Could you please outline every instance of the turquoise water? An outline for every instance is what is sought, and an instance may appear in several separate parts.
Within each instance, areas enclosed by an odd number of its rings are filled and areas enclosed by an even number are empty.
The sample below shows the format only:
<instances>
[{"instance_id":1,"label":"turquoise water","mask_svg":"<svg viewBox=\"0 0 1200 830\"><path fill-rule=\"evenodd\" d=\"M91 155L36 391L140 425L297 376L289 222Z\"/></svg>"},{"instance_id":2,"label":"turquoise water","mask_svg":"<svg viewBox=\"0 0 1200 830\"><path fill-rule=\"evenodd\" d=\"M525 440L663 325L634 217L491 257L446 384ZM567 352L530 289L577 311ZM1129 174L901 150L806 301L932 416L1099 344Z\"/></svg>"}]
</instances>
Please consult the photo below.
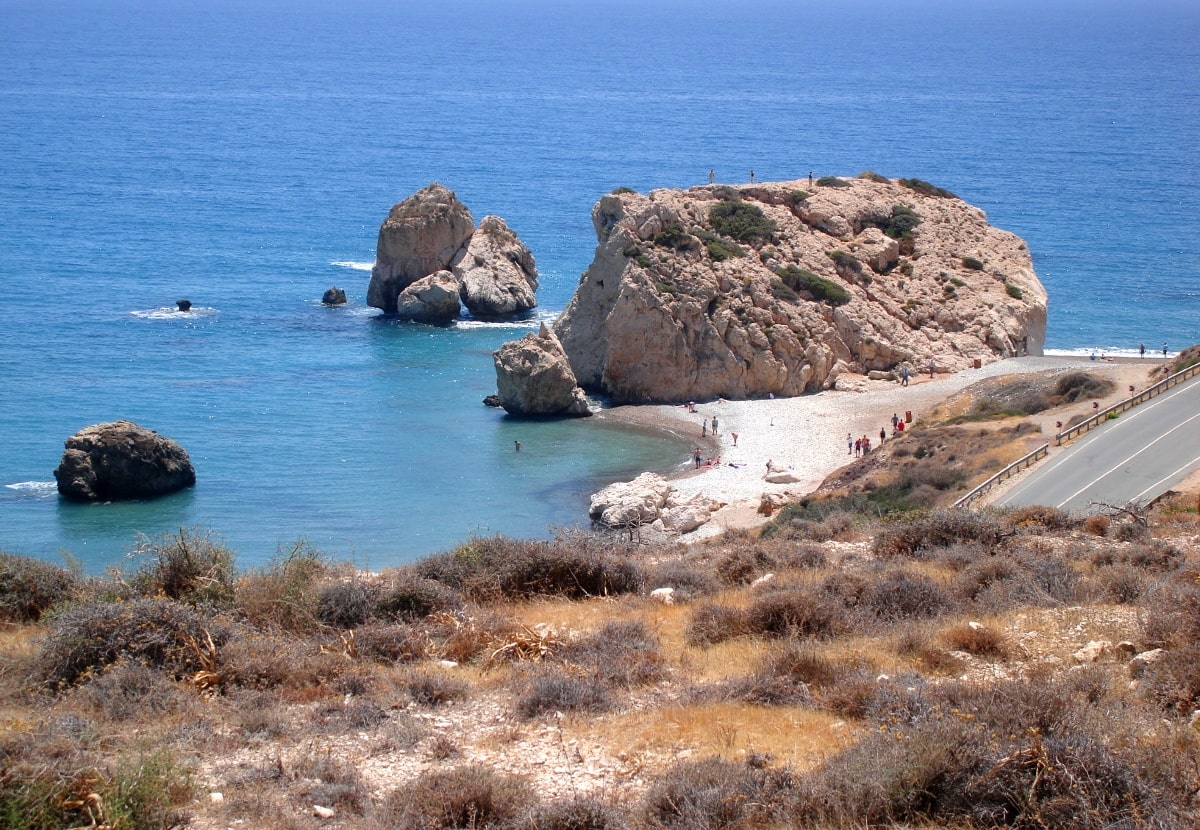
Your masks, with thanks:
<instances>
[{"instance_id":1,"label":"turquoise water","mask_svg":"<svg viewBox=\"0 0 1200 830\"><path fill-rule=\"evenodd\" d=\"M685 463L687 449L674 441L594 423L517 422L479 404L495 388L490 351L536 324L435 329L385 320L364 303L378 225L392 204L435 179L451 187L476 215L501 214L533 250L542 274L540 319L562 311L593 252L590 206L613 187L682 187L704 182L711 168L722 182L875 171L929 180L986 209L992 222L1026 238L1051 297L1049 349L1116 349L1200 343L1200 189L1200 11L1195 4L868 2L849 8L803 3L590 3L556 0L450 2L0 2L0 539L0 549L52 558L67 550L93 571L118 561L137 536L198 524L213 528L251 565L298 539L371 567L406 561L482 532L540 536L584 518L588 495L606 481ZM195 490L153 503L85 506L60 503L51 483L64 439L87 423L129 418L179 440L194 457L199 481ZM331 284L347 289L350 308L325 309L318 299ZM168 310L183 296L198 307L187 319Z\"/></svg>"}]
</instances>

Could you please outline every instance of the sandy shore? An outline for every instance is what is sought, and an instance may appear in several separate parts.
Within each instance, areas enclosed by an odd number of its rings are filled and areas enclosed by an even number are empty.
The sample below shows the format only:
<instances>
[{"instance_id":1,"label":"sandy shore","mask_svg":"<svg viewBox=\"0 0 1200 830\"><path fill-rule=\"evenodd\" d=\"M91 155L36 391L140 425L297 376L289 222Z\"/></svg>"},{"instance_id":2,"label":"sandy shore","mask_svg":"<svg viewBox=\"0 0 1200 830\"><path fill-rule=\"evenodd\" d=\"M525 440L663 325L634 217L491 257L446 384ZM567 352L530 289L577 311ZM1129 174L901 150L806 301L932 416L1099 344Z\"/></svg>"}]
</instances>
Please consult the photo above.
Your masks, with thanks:
<instances>
[{"instance_id":1,"label":"sandy shore","mask_svg":"<svg viewBox=\"0 0 1200 830\"><path fill-rule=\"evenodd\" d=\"M892 381L872 381L856 378L851 383L863 391L831 391L785 399L696 403L694 415L687 407L665 405L616 407L601 413L603 417L669 431L695 442L706 458L718 457L721 464L685 472L673 478L673 484L685 495L702 493L726 504L709 523L688 537L698 538L734 528L754 526L766 520L756 513L762 493L789 493L798 497L815 490L828 475L854 459L847 446L847 436L868 436L877 447L881 428L890 436L892 414L902 418L910 411L915 421L954 394L985 378L1079 368L1108 376L1124 391L1128 382L1143 388L1148 372L1162 361L1136 360L1095 361L1073 357L1026 357L1009 359L954 374L914 378L906 388ZM777 485L764 480L768 462L791 471L797 482ZM711 423L714 416L718 419L718 436L701 439L701 420Z\"/></svg>"}]
</instances>

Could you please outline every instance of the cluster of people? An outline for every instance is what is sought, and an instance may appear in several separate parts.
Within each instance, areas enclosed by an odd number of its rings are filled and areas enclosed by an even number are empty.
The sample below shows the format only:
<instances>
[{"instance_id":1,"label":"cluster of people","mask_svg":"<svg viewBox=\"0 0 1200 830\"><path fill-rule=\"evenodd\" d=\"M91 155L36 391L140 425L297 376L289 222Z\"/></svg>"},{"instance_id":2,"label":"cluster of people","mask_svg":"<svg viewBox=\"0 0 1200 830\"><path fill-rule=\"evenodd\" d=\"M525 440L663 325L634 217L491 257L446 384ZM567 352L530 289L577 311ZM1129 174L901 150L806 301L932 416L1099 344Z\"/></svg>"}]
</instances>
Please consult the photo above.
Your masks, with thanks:
<instances>
[{"instance_id":1,"label":"cluster of people","mask_svg":"<svg viewBox=\"0 0 1200 830\"><path fill-rule=\"evenodd\" d=\"M871 446L871 439L864 435L857 439L853 438L852 434L848 433L847 439L848 443L848 450L856 457L864 456L870 452Z\"/></svg>"}]
</instances>

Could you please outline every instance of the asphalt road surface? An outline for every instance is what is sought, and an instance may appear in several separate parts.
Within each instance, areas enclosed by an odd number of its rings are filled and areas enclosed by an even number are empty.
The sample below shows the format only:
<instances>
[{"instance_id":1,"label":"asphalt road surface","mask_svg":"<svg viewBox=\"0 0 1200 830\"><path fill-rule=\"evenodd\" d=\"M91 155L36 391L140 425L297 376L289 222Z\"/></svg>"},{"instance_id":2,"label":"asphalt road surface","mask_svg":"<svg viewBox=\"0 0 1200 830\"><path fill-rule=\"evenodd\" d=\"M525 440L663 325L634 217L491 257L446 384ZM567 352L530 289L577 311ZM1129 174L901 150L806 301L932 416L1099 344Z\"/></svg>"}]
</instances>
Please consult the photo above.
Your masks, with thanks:
<instances>
[{"instance_id":1,"label":"asphalt road surface","mask_svg":"<svg viewBox=\"0 0 1200 830\"><path fill-rule=\"evenodd\" d=\"M1129 410L1052 455L999 497L993 504L1005 507L1045 505L1083 513L1097 512L1098 504L1121 505L1131 502L1146 503L1169 489L1200 468L1200 379L1199 375L1148 401Z\"/></svg>"}]
</instances>

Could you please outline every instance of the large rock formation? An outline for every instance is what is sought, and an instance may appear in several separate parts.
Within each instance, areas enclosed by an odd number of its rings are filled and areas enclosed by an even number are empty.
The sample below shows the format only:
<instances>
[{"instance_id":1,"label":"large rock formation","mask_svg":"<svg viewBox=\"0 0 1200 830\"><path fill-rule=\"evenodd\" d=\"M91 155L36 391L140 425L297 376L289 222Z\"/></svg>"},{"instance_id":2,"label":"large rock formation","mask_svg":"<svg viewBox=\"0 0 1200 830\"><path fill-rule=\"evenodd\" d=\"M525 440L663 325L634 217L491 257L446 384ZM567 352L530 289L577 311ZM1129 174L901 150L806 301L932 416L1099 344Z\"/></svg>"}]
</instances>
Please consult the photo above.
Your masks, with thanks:
<instances>
[{"instance_id":1,"label":"large rock formation","mask_svg":"<svg viewBox=\"0 0 1200 830\"><path fill-rule=\"evenodd\" d=\"M610 485L592 496L588 514L594 522L611 528L653 526L666 533L679 534L687 533L708 522L713 514L722 504L701 494L682 499L675 488L658 474L644 473L629 482L618 482Z\"/></svg>"},{"instance_id":2,"label":"large rock formation","mask_svg":"<svg viewBox=\"0 0 1200 830\"><path fill-rule=\"evenodd\" d=\"M459 315L459 298L474 316L492 319L510 317L536 307L537 270L531 252L498 216L485 216L477 231L470 211L444 186L434 183L395 205L380 228L376 259L366 297L368 304L387 313L422 322L445 324ZM453 298L445 294L446 287L453 287Z\"/></svg>"},{"instance_id":3,"label":"large rock formation","mask_svg":"<svg viewBox=\"0 0 1200 830\"><path fill-rule=\"evenodd\" d=\"M592 211L599 244L569 306L554 327L582 387L609 394L616 403L660 402L798 394L832 387L840 373L923 368L932 359L947 371L1016 354L1041 354L1046 320L1046 293L1036 277L1026 245L1015 235L989 226L983 211L921 182L906 180L910 186L873 176L809 186L807 181L653 191L648 195L625 192L604 196Z\"/></svg>"},{"instance_id":4,"label":"large rock formation","mask_svg":"<svg viewBox=\"0 0 1200 830\"><path fill-rule=\"evenodd\" d=\"M129 421L118 421L88 426L65 441L66 449L59 465L54 472L60 494L72 499L92 501L109 501L157 497L195 485L195 472L187 452L174 441Z\"/></svg>"},{"instance_id":5,"label":"large rock formation","mask_svg":"<svg viewBox=\"0 0 1200 830\"><path fill-rule=\"evenodd\" d=\"M584 391L578 385L562 346L550 330L543 324L538 332L529 334L519 340L506 343L493 355L497 376L498 393L501 406L510 414L528 416L566 415L571 416L587 416L591 414Z\"/></svg>"}]
</instances>

